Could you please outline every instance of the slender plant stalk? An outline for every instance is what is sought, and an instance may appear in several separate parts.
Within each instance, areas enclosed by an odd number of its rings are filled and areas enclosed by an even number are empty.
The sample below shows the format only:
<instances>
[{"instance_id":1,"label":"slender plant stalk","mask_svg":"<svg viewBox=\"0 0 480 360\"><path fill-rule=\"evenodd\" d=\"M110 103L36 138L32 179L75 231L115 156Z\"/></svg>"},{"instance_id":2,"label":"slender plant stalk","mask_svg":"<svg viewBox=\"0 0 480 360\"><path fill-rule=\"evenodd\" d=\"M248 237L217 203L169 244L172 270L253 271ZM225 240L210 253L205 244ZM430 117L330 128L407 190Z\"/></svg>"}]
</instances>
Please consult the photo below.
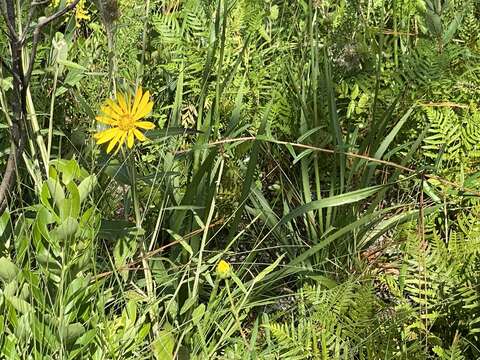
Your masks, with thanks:
<instances>
[{"instance_id":1,"label":"slender plant stalk","mask_svg":"<svg viewBox=\"0 0 480 360\"><path fill-rule=\"evenodd\" d=\"M131 180L131 190L132 200L134 208L134 212L136 221L136 227L138 232L142 227L142 217L138 198L137 187L137 181L135 159L133 152L128 157L128 161L130 166ZM145 255L147 252L146 246L145 239L143 235L141 235L140 254L144 271L148 296L150 301L152 301L154 297L153 281L151 273L149 266L148 260Z\"/></svg>"},{"instance_id":2,"label":"slender plant stalk","mask_svg":"<svg viewBox=\"0 0 480 360\"><path fill-rule=\"evenodd\" d=\"M195 298L197 297L199 280L200 276L204 250L205 250L205 246L207 241L210 224L212 220L215 208L215 197L213 197L212 201L205 225L200 247L198 255L198 260L192 292L192 296ZM218 171L218 175L216 183L216 188L215 192L217 192L220 185L220 181L222 177L223 170L224 164L223 158L220 163L220 167Z\"/></svg>"},{"instance_id":3,"label":"slender plant stalk","mask_svg":"<svg viewBox=\"0 0 480 360\"><path fill-rule=\"evenodd\" d=\"M137 87L142 83L144 68L145 57L147 41L148 23L148 18L150 11L150 0L146 0L145 5L145 18L143 31L142 38L142 49L140 65L139 73L137 77L136 86Z\"/></svg>"},{"instance_id":4,"label":"slender plant stalk","mask_svg":"<svg viewBox=\"0 0 480 360\"><path fill-rule=\"evenodd\" d=\"M249 352L253 351L250 349L250 345L242 328L241 323L239 317L239 312L240 308L235 306L235 304L230 290L229 279L225 279L225 282L228 296L231 307L231 310L234 316L235 321L245 345Z\"/></svg>"},{"instance_id":5,"label":"slender plant stalk","mask_svg":"<svg viewBox=\"0 0 480 360\"><path fill-rule=\"evenodd\" d=\"M50 159L52 145L53 133L53 116L56 96L55 94L56 90L59 71L59 67L58 62L55 67L56 67L54 76L54 80L50 105L49 122L48 130L47 153L47 158Z\"/></svg>"}]
</instances>

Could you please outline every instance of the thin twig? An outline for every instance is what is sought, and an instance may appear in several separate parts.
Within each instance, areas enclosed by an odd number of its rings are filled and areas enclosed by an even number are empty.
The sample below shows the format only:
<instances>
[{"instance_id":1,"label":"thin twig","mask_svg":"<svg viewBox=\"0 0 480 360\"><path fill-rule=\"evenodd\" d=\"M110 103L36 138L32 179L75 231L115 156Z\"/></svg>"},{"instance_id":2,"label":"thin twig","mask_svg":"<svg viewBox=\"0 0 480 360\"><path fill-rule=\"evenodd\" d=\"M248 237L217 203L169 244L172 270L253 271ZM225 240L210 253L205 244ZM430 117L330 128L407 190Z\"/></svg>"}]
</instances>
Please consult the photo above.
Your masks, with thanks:
<instances>
[{"instance_id":1,"label":"thin twig","mask_svg":"<svg viewBox=\"0 0 480 360\"><path fill-rule=\"evenodd\" d=\"M1 12L6 24L9 31L8 37L9 35L10 39L16 42L19 40L17 32L16 32L14 23L12 23L11 18L8 13L8 6L6 3L7 8L6 11L3 7L0 2L0 12Z\"/></svg>"},{"instance_id":2,"label":"thin twig","mask_svg":"<svg viewBox=\"0 0 480 360\"><path fill-rule=\"evenodd\" d=\"M76 7L76 6L80 0L74 0L73 2L67 5L67 6L48 17L44 18L37 24L33 33L32 47L27 71L24 78L24 84L25 88L28 86L31 76L33 69L37 48L41 33L44 26L57 19Z\"/></svg>"},{"instance_id":3,"label":"thin twig","mask_svg":"<svg viewBox=\"0 0 480 360\"><path fill-rule=\"evenodd\" d=\"M441 107L460 108L469 108L469 105L467 104L455 103L447 101L443 102L436 102L422 103L418 103L422 106L427 107Z\"/></svg>"},{"instance_id":4,"label":"thin twig","mask_svg":"<svg viewBox=\"0 0 480 360\"><path fill-rule=\"evenodd\" d=\"M15 179L16 172L18 159L20 159L23 152L24 146L24 137L20 137L20 143L16 146L14 139L11 139L10 148L10 153L8 158L6 167L4 171L2 180L0 184L0 214L3 214L7 207L7 195Z\"/></svg>"},{"instance_id":5,"label":"thin twig","mask_svg":"<svg viewBox=\"0 0 480 360\"><path fill-rule=\"evenodd\" d=\"M24 44L26 37L28 33L28 30L32 21L33 15L36 7L39 6L48 4L52 0L44 0L40 1L32 1L30 5L27 17L27 21L25 23L24 30L20 38L20 41L22 45Z\"/></svg>"}]
</instances>

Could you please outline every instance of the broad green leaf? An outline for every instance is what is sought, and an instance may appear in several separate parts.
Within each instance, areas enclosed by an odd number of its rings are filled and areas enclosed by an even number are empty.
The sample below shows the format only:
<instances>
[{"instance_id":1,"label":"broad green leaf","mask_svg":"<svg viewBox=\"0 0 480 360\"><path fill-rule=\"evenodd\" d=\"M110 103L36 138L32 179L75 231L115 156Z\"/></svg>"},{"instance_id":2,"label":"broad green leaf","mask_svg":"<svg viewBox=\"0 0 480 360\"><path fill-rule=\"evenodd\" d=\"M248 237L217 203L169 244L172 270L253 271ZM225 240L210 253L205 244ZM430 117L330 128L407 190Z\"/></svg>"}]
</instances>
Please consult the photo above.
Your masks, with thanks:
<instances>
[{"instance_id":1,"label":"broad green leaf","mask_svg":"<svg viewBox=\"0 0 480 360\"><path fill-rule=\"evenodd\" d=\"M5 283L9 283L11 281L15 279L20 271L18 267L10 260L4 257L0 257L0 277Z\"/></svg>"},{"instance_id":2,"label":"broad green leaf","mask_svg":"<svg viewBox=\"0 0 480 360\"><path fill-rule=\"evenodd\" d=\"M26 301L16 296L10 296L5 294L5 300L9 303L19 312L23 314L29 313L30 312L34 312L34 309L32 305Z\"/></svg>"},{"instance_id":3,"label":"broad green leaf","mask_svg":"<svg viewBox=\"0 0 480 360\"><path fill-rule=\"evenodd\" d=\"M8 210L5 210L1 216L0 217L0 241L6 242L9 236L11 231L10 220L10 214Z\"/></svg>"},{"instance_id":4,"label":"broad green leaf","mask_svg":"<svg viewBox=\"0 0 480 360\"><path fill-rule=\"evenodd\" d=\"M75 344L80 345L87 345L91 342L92 342L96 335L97 329L92 329L87 331L78 338L75 342Z\"/></svg>"},{"instance_id":5,"label":"broad green leaf","mask_svg":"<svg viewBox=\"0 0 480 360\"><path fill-rule=\"evenodd\" d=\"M203 316L205 312L205 305L202 303L193 311L192 316L192 320L194 324L198 325L203 317Z\"/></svg>"},{"instance_id":6,"label":"broad green leaf","mask_svg":"<svg viewBox=\"0 0 480 360\"><path fill-rule=\"evenodd\" d=\"M50 178L50 179L46 180L46 183L48 187L50 194L50 195L54 202L54 205L58 205L57 206L65 199L65 193L62 186L59 181Z\"/></svg>"},{"instance_id":7,"label":"broad green leaf","mask_svg":"<svg viewBox=\"0 0 480 360\"><path fill-rule=\"evenodd\" d=\"M82 181L78 186L78 191L80 199L80 203L82 203L87 197L97 184L97 177L94 175L89 175L88 177L83 180Z\"/></svg>"},{"instance_id":8,"label":"broad green leaf","mask_svg":"<svg viewBox=\"0 0 480 360\"><path fill-rule=\"evenodd\" d=\"M83 325L81 323L77 322L76 323L68 324L67 326L61 327L59 328L59 332L60 338L61 338L68 343L70 343L74 342L81 336L85 333L85 329Z\"/></svg>"},{"instance_id":9,"label":"broad green leaf","mask_svg":"<svg viewBox=\"0 0 480 360\"><path fill-rule=\"evenodd\" d=\"M69 160L60 159L52 161L52 165L56 167L57 171L61 173L62 183L66 185L81 175L81 170L79 164L74 160Z\"/></svg>"},{"instance_id":10,"label":"broad green leaf","mask_svg":"<svg viewBox=\"0 0 480 360\"><path fill-rule=\"evenodd\" d=\"M153 341L152 345L153 354L157 360L173 360L173 355L175 344L175 339L170 331L163 330L158 333L157 338Z\"/></svg>"},{"instance_id":11,"label":"broad green leaf","mask_svg":"<svg viewBox=\"0 0 480 360\"><path fill-rule=\"evenodd\" d=\"M67 217L64 221L63 223L62 223L49 233L53 236L59 241L64 241L68 239L72 238L78 229L78 224L77 220L71 217Z\"/></svg>"}]
</instances>

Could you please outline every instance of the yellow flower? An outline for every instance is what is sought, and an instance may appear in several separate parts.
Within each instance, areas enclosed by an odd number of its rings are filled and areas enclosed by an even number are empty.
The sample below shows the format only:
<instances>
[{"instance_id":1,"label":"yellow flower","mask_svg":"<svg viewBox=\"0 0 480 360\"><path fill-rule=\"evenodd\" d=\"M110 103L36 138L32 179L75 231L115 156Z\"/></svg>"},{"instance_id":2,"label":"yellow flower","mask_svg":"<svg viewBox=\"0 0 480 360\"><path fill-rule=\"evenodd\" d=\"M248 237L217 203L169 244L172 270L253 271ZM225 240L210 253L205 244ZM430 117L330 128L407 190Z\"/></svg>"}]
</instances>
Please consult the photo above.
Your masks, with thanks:
<instances>
[{"instance_id":1,"label":"yellow flower","mask_svg":"<svg viewBox=\"0 0 480 360\"><path fill-rule=\"evenodd\" d=\"M89 10L85 8L85 0L80 0L77 4L75 8L75 14L76 26L79 27L81 22L90 20ZM52 0L51 4L49 5L53 7L53 8L57 8L60 4L60 0ZM65 6L66 5L72 3L73 0L66 0ZM67 22L69 18L67 18L63 21Z\"/></svg>"},{"instance_id":2,"label":"yellow flower","mask_svg":"<svg viewBox=\"0 0 480 360\"><path fill-rule=\"evenodd\" d=\"M132 103L130 96L117 92L116 101L108 98L105 103L101 108L101 115L97 116L95 120L112 127L94 135L98 145L109 142L106 153L110 153L117 144L117 152L126 140L128 148L133 148L135 136L140 141L144 141L148 138L137 128L149 130L155 127L154 123L147 121L139 121L143 118L150 114L154 103L150 99L150 94L148 90L142 95L142 89L138 88Z\"/></svg>"},{"instance_id":3,"label":"yellow flower","mask_svg":"<svg viewBox=\"0 0 480 360\"><path fill-rule=\"evenodd\" d=\"M90 16L87 9L85 9L85 0L80 0L75 9L76 26L79 27L81 21L86 21L90 20Z\"/></svg>"},{"instance_id":4,"label":"yellow flower","mask_svg":"<svg viewBox=\"0 0 480 360\"><path fill-rule=\"evenodd\" d=\"M221 260L217 265L216 271L218 276L223 279L225 279L230 276L231 266L227 261Z\"/></svg>"}]
</instances>

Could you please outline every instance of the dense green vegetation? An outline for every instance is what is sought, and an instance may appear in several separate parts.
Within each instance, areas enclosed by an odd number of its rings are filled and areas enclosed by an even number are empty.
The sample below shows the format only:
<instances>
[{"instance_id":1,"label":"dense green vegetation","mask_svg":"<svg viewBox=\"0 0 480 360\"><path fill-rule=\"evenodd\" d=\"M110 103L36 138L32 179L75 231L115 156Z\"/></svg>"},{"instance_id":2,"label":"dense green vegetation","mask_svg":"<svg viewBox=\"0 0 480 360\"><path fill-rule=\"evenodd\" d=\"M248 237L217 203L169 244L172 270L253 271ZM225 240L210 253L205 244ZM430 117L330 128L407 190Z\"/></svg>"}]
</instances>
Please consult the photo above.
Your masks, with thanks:
<instances>
[{"instance_id":1,"label":"dense green vegetation","mask_svg":"<svg viewBox=\"0 0 480 360\"><path fill-rule=\"evenodd\" d=\"M0 0L0 330L0 358L14 359L479 359L480 353L480 15L480 0L73 0L31 1Z\"/></svg>"}]
</instances>

